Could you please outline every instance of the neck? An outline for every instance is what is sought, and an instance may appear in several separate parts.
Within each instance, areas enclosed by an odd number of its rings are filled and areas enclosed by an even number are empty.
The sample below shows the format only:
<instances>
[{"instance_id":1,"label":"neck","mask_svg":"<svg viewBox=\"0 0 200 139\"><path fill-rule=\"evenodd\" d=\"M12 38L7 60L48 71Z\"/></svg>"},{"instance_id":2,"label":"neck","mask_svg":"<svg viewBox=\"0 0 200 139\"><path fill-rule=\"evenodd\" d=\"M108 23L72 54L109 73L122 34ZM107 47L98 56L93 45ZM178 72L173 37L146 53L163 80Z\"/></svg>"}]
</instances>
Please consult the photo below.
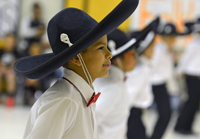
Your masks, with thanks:
<instances>
[{"instance_id":1,"label":"neck","mask_svg":"<svg viewBox=\"0 0 200 139\"><path fill-rule=\"evenodd\" d=\"M67 67L67 69L69 69L73 71L80 76L90 85L90 84L82 68L83 67L77 67L79 66L75 67L71 68L73 67ZM94 82L95 78L94 79L91 75L92 80L92 84Z\"/></svg>"}]
</instances>

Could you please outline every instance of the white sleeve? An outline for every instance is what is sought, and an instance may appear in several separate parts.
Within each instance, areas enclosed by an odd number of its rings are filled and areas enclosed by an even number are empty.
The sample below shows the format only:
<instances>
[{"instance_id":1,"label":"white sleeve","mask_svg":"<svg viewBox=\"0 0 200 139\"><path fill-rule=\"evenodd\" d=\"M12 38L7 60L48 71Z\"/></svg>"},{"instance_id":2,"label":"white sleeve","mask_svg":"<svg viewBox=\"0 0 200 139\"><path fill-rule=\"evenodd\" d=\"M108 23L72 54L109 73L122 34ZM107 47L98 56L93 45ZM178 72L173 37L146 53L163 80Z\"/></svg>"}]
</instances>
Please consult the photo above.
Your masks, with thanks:
<instances>
[{"instance_id":1,"label":"white sleeve","mask_svg":"<svg viewBox=\"0 0 200 139\"><path fill-rule=\"evenodd\" d=\"M176 73L179 75L183 73L184 69L188 64L189 61L190 63L190 61L193 56L195 49L193 48L194 46L193 45L195 44L191 43L185 50L181 57L179 61L176 69Z\"/></svg>"},{"instance_id":2,"label":"white sleeve","mask_svg":"<svg viewBox=\"0 0 200 139\"><path fill-rule=\"evenodd\" d=\"M126 92L121 92L121 88L119 86L115 85L110 85L108 86L102 90L101 89L101 94L99 98L96 103L96 115L97 125L101 125L102 121L106 119L105 117L111 112L112 112L113 109L117 109L115 107L117 103L120 103L120 95L121 93L125 93Z\"/></svg>"},{"instance_id":3,"label":"white sleeve","mask_svg":"<svg viewBox=\"0 0 200 139\"><path fill-rule=\"evenodd\" d=\"M127 76L128 77L126 82L126 86L129 94L130 100L130 105L134 105L138 100L137 101L137 97L141 96L141 92L145 89L146 89L146 85L145 87L146 82L149 82L149 76L147 76L147 69L146 69L147 67L143 65L137 66L139 65L137 65L134 70L134 71L128 73Z\"/></svg>"},{"instance_id":4,"label":"white sleeve","mask_svg":"<svg viewBox=\"0 0 200 139\"><path fill-rule=\"evenodd\" d=\"M36 36L36 32L37 32L36 28L31 28L30 25L30 20L31 22L30 18L26 18L22 20L20 27L19 33L21 38L30 38Z\"/></svg>"},{"instance_id":5,"label":"white sleeve","mask_svg":"<svg viewBox=\"0 0 200 139\"><path fill-rule=\"evenodd\" d=\"M58 99L45 105L38 109L38 115L31 130L28 135L25 135L24 138L29 139L61 139L63 135L70 127L75 121L77 114L77 108L78 110L76 103L71 100L67 99Z\"/></svg>"}]
</instances>

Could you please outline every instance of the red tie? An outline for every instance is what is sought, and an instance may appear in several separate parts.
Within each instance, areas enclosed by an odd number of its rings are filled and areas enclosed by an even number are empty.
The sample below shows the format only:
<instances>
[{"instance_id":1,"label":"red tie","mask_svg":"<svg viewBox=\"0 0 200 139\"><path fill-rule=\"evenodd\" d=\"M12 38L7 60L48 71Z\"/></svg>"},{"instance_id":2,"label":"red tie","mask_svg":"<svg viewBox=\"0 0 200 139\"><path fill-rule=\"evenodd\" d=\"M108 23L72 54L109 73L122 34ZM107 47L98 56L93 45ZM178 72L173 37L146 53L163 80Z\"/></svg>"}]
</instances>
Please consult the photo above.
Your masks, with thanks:
<instances>
[{"instance_id":1,"label":"red tie","mask_svg":"<svg viewBox=\"0 0 200 139\"><path fill-rule=\"evenodd\" d=\"M93 94L87 105L88 108L91 104L96 102L101 93L99 91L99 93L95 95L95 93L93 93Z\"/></svg>"}]
</instances>

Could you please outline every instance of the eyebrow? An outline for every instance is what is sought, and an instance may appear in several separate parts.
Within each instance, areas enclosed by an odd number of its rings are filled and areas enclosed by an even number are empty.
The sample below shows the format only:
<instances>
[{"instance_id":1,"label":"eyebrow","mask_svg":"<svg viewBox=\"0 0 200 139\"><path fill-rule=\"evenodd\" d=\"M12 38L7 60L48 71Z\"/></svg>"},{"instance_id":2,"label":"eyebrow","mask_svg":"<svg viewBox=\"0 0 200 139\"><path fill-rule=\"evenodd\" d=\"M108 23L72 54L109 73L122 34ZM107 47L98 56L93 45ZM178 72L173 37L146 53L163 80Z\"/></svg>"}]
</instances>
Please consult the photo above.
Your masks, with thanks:
<instances>
[{"instance_id":1,"label":"eyebrow","mask_svg":"<svg viewBox=\"0 0 200 139\"><path fill-rule=\"evenodd\" d=\"M96 46L99 45L103 45L107 46L107 44L105 43L99 42L101 43L97 43Z\"/></svg>"}]
</instances>

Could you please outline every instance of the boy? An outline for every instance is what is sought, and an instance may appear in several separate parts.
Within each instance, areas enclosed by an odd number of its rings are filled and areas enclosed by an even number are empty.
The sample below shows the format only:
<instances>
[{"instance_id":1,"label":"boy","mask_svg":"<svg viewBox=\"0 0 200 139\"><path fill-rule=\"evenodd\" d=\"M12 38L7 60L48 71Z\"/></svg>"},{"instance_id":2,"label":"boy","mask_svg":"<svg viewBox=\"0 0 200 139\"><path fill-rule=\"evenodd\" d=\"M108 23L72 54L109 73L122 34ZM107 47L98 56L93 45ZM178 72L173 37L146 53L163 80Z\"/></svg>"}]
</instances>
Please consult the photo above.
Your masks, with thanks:
<instances>
[{"instance_id":1,"label":"boy","mask_svg":"<svg viewBox=\"0 0 200 139\"><path fill-rule=\"evenodd\" d=\"M125 83L126 83L127 90L129 94L130 98L130 113L128 121L128 127L127 138L130 139L147 139L145 127L142 120L142 114L144 109L146 109L152 104L153 100L153 95L150 81L151 69L152 68L151 59L153 55L154 44L155 34L155 29L159 23L159 18L156 18L156 19L152 21L152 23L147 26L144 30L131 33L131 37L136 38L134 37L141 36L143 39L139 42L140 46L135 50L138 51L139 56L137 65L136 66L132 71L126 73L127 79ZM148 30L148 32L146 33L142 33L146 30Z\"/></svg>"},{"instance_id":2,"label":"boy","mask_svg":"<svg viewBox=\"0 0 200 139\"><path fill-rule=\"evenodd\" d=\"M176 36L181 35L185 35L189 32L183 33L178 33L176 29L174 24L170 23L165 23L162 29L158 27L157 32L160 36L161 36L162 40L161 42L156 44L155 46L154 53L152 60L153 67L152 72L151 80L153 93L154 94L154 98L157 108L159 115L158 119L154 128L153 133L151 137L151 139L158 139L162 138L163 134L164 134L170 120L171 116L171 109L168 91L166 87L167 82L172 76L173 78L173 67L174 65L172 57L170 52L171 52L173 46L176 40Z\"/></svg>"},{"instance_id":3,"label":"boy","mask_svg":"<svg viewBox=\"0 0 200 139\"><path fill-rule=\"evenodd\" d=\"M96 113L97 123L99 131L99 135L100 139L126 139L126 131L127 121L129 113L129 97L125 85L126 76L125 78L125 72L133 70L133 69L136 64L137 60L137 56L135 52L134 45L137 41L134 39L129 38L126 34L119 30L115 30L108 35L108 48L112 51L113 57L109 76L106 78L98 79L93 83L95 90L102 91L101 97L98 101L96 107Z\"/></svg>"},{"instance_id":4,"label":"boy","mask_svg":"<svg viewBox=\"0 0 200 139\"><path fill-rule=\"evenodd\" d=\"M199 88L200 80L200 60L199 62L200 56L199 54L200 50L199 44L200 36L200 19L197 20L197 21L193 23L192 27L195 35L195 37L192 42L188 45L183 54L177 66L177 68L178 76L181 77L182 76L185 80L186 85L187 89L188 98L184 103L183 107L178 117L178 119L175 125L175 131L178 133L188 135L195 135L194 131L192 130L193 128L194 123L195 119L195 116L199 109L200 95L200 86Z\"/></svg>"},{"instance_id":5,"label":"boy","mask_svg":"<svg viewBox=\"0 0 200 139\"><path fill-rule=\"evenodd\" d=\"M17 61L14 66L15 70L26 77L35 79L43 77L52 72L61 66L65 67L64 68L63 78L60 79L39 98L32 108L29 117L24 137L30 139L45 139L49 138L56 139L97 139L98 135L96 126L96 122L94 114L95 103L99 95L100 94L95 95L92 85L92 82L97 78L107 76L110 63L112 56L107 47L107 39L105 34L107 34L119 25L132 14L138 4L138 0L126 0L121 3L108 17L98 24L98 23L83 11L73 8L68 8L63 10L54 16L50 21L48 27L48 36L53 52L52 54L46 54L24 58ZM113 18L117 16L120 18ZM125 7L128 10L124 10Z\"/></svg>"}]
</instances>

